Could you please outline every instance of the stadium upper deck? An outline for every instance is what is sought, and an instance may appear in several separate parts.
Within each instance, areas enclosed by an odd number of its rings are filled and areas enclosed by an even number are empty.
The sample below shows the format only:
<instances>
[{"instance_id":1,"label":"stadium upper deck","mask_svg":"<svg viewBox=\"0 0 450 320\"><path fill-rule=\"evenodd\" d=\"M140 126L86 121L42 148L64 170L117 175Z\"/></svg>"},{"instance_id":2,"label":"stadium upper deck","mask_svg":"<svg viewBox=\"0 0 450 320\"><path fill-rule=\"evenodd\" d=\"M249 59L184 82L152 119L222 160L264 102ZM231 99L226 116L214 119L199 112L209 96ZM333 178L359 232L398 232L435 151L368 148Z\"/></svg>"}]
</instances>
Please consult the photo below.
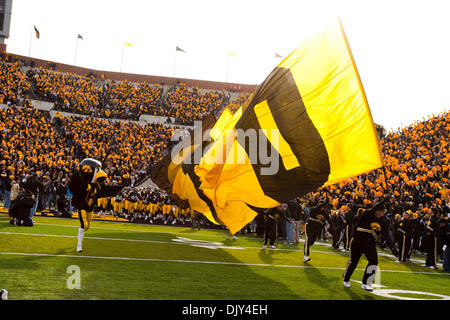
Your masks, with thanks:
<instances>
[{"instance_id":1,"label":"stadium upper deck","mask_svg":"<svg viewBox=\"0 0 450 320\"><path fill-rule=\"evenodd\" d=\"M128 81L128 74L121 74L122 79L115 73L105 73L113 79L105 78L103 71L99 76L97 71L74 67L74 71L87 71L81 75L73 72L63 72L56 70L56 64L48 61L46 66L41 60L37 69L35 60L26 60L22 57L8 54L2 54L8 68L15 68L16 77L20 76L19 82L22 87L18 96L8 96L8 100L14 103L19 103L31 97L40 100L54 103L54 109L64 111L99 117L138 120L141 115L150 115L170 117L175 120L176 124L190 125L212 111L219 111L233 103L231 96L237 96L240 92L239 101L248 96L244 90L251 90L256 86L250 86L191 80L183 81L173 78L164 78L165 82L155 82L163 78L150 76L132 75ZM26 78L22 74L26 69ZM66 66L62 70L71 69ZM16 87L9 91L17 91Z\"/></svg>"}]
</instances>

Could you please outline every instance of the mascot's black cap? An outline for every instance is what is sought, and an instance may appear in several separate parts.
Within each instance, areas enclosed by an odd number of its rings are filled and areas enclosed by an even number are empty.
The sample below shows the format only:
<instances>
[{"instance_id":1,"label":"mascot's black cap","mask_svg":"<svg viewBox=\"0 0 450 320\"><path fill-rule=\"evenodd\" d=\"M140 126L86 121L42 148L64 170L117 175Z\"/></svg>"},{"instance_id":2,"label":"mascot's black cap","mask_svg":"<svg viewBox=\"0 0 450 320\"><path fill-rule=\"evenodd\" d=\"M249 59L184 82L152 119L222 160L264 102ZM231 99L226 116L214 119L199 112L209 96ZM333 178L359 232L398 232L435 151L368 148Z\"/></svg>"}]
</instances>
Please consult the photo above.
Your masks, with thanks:
<instances>
[{"instance_id":1,"label":"mascot's black cap","mask_svg":"<svg viewBox=\"0 0 450 320\"><path fill-rule=\"evenodd\" d=\"M374 211L382 210L386 208L385 205L385 199L382 199L380 200L374 204L372 208L371 207L371 211L376 212Z\"/></svg>"}]
</instances>

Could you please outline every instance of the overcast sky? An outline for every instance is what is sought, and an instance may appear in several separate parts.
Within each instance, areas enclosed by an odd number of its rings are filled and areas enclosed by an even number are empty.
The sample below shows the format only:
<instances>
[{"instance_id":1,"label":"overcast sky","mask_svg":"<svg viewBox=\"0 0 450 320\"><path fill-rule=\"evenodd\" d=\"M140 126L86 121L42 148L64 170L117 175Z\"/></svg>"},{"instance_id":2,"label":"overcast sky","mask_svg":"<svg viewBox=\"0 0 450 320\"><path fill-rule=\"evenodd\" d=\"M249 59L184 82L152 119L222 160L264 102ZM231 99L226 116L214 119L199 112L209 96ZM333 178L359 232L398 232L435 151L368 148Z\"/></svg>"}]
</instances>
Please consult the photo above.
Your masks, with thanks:
<instances>
[{"instance_id":1,"label":"overcast sky","mask_svg":"<svg viewBox=\"0 0 450 320\"><path fill-rule=\"evenodd\" d=\"M162 0L154 1L132 0L13 0L10 37L7 41L9 52L28 56L31 42L31 56L69 64L74 64L77 35L81 34L85 40L78 42L76 65L100 70L119 71L123 54L123 72L172 76L175 68L175 77L255 84L260 84L280 60L275 53L286 56L316 32L323 30L339 16L346 32L370 105L374 121L390 129L409 124L427 115L450 109L450 1L347 1L229 0L225 1L205 0ZM40 39L36 39L32 30L34 24L40 30ZM123 50L125 41L134 45ZM175 53L176 45L186 51ZM236 53L238 57L229 57L230 52Z\"/></svg>"}]
</instances>

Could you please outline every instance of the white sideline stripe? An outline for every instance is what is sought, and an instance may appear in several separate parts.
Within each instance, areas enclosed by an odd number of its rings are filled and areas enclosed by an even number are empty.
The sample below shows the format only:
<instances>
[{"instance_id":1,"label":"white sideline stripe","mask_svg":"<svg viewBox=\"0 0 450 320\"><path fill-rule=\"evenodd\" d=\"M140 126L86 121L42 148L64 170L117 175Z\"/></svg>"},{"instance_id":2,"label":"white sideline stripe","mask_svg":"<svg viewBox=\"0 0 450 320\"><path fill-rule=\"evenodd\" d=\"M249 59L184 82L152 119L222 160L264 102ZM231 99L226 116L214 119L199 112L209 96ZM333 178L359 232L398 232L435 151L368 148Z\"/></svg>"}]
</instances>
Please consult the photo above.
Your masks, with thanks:
<instances>
[{"instance_id":1,"label":"white sideline stripe","mask_svg":"<svg viewBox=\"0 0 450 320\"><path fill-rule=\"evenodd\" d=\"M292 265L284 265L262 264L256 264L233 262L208 261L190 260L163 259L147 258L140 258L118 257L94 256L70 255L47 254L29 253L3 252L0 252L0 255L11 255L34 256L52 257L73 258L101 259L112 260L138 261L159 262L189 263L198 264L210 264L227 265L244 266L267 267L293 268L302 269L316 269L339 270L344 270L347 268L327 267L304 266ZM450 274L441 273L421 272L417 272L394 270L381 270L381 272L401 273L416 274L439 275L450 275ZM354 269L359 271L363 271L366 269Z\"/></svg>"},{"instance_id":2,"label":"white sideline stripe","mask_svg":"<svg viewBox=\"0 0 450 320\"><path fill-rule=\"evenodd\" d=\"M223 238L229 236L226 234L222 235L204 234L193 234L179 233L159 231L154 231L127 229L114 228L110 228L98 227L97 226L92 229L110 230L127 231L135 232L135 231L139 232L148 233L162 233L167 234L180 235L186 237L186 236L203 237L218 237ZM66 227L79 228L79 226L69 225L52 224L42 223L36 223L35 225L58 226L62 227ZM331 244L318 241L314 243L323 246L331 247ZM303 249L291 249L277 248L277 250L292 251L303 251ZM389 254L379 253L381 255L391 257L395 257ZM7 221L0 221L0 223L10 223ZM300 242L304 242L306 240L299 239ZM246 247L250 249L254 249L254 247ZM423 260L418 262L424 262ZM260 249L259 247L255 249ZM108 222L110 221L105 221Z\"/></svg>"},{"instance_id":3,"label":"white sideline stripe","mask_svg":"<svg viewBox=\"0 0 450 320\"><path fill-rule=\"evenodd\" d=\"M235 265L240 266L250 266L273 267L302 268L306 268L340 270L345 270L345 268L325 267L302 266L288 265L257 264L251 264L235 262L206 261L190 260L163 259L147 258L140 258L118 257L94 256L70 255L44 254L30 253L0 252L0 255L13 255L36 256L52 257L73 258L87 258L96 259L119 260L144 261L157 262L169 262L186 263L209 264ZM355 269L358 270L365 270L363 269Z\"/></svg>"},{"instance_id":4,"label":"white sideline stripe","mask_svg":"<svg viewBox=\"0 0 450 320\"><path fill-rule=\"evenodd\" d=\"M142 242L154 243L171 244L185 244L180 242L178 242L180 243L164 241L150 240L130 239L114 238L91 237L84 237L84 239L91 239L106 240L121 241ZM33 236L57 237L68 238L79 238L76 236L60 235L42 234L24 233L4 232L0 232L0 234L24 235Z\"/></svg>"},{"instance_id":5,"label":"white sideline stripe","mask_svg":"<svg viewBox=\"0 0 450 320\"><path fill-rule=\"evenodd\" d=\"M109 230L129 231L134 232L153 233L157 233L172 234L177 235L190 236L191 234L181 233L168 232L162 231L151 231L135 229L108 228L93 226L94 229ZM42 223L38 222L33 225L40 225L53 226L66 227L79 228L79 226L69 225L54 224ZM221 237L221 238L229 236L231 236L226 234L222 235L206 234L193 234L191 235L196 236L201 236L206 237L204 236L213 237ZM7 221L0 221L0 223L10 223ZM171 227L169 226L160 226L163 227ZM108 221L101 221L104 222L110 222Z\"/></svg>"}]
</instances>

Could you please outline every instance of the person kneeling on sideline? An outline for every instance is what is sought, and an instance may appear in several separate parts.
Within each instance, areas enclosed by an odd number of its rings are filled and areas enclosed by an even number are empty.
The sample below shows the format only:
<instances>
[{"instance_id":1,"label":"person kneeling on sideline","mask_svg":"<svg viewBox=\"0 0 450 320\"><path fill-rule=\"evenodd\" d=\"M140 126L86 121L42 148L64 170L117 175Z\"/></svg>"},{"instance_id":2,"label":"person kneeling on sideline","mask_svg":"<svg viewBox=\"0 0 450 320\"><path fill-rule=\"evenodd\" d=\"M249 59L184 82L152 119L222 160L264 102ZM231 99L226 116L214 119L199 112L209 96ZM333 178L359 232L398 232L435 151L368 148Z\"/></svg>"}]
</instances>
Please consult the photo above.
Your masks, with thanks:
<instances>
[{"instance_id":1,"label":"person kneeling on sideline","mask_svg":"<svg viewBox=\"0 0 450 320\"><path fill-rule=\"evenodd\" d=\"M33 222L30 216L30 211L32 207L33 207L35 203L34 198L36 197L28 190L23 191L25 192L20 192L16 199L12 202L8 212L10 217L10 224L21 226L33 226Z\"/></svg>"},{"instance_id":2,"label":"person kneeling on sideline","mask_svg":"<svg viewBox=\"0 0 450 320\"><path fill-rule=\"evenodd\" d=\"M356 229L350 244L350 258L343 276L344 286L346 287L350 287L350 278L352 274L357 266L361 256L364 253L369 261L362 280L362 284L361 288L368 291L373 291L372 286L372 282L375 277L378 261L376 246L376 242L377 238L381 233L382 228L387 228L382 218L386 212L385 208L384 199L376 203L372 208L362 212L356 217L355 225Z\"/></svg>"}]
</instances>

